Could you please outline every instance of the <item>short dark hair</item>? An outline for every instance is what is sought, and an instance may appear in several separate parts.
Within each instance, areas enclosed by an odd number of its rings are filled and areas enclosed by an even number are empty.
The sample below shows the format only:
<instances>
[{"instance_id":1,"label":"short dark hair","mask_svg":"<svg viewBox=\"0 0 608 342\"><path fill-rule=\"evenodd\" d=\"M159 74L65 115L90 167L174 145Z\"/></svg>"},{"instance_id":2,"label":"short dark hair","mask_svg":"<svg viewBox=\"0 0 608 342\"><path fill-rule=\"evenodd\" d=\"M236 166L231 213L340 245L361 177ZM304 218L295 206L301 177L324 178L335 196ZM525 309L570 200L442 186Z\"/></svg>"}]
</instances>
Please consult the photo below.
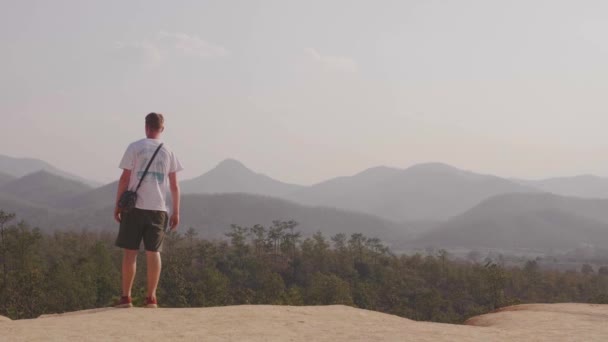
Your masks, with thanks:
<instances>
[{"instance_id":1,"label":"short dark hair","mask_svg":"<svg viewBox=\"0 0 608 342\"><path fill-rule=\"evenodd\" d=\"M159 130L163 128L164 128L164 118L162 114L152 112L147 115L145 119L146 126L151 129L155 130Z\"/></svg>"}]
</instances>

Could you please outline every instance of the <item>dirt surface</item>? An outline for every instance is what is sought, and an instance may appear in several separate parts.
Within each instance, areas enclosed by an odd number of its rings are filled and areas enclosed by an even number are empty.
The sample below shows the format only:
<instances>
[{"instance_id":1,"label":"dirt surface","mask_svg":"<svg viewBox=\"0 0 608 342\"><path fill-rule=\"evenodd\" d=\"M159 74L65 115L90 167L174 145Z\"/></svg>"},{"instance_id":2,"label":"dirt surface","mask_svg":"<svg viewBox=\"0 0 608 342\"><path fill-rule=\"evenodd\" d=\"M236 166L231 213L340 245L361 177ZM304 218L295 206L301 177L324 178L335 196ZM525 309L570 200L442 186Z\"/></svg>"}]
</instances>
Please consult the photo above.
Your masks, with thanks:
<instances>
[{"instance_id":1,"label":"dirt surface","mask_svg":"<svg viewBox=\"0 0 608 342\"><path fill-rule=\"evenodd\" d=\"M120 341L150 339L157 340L175 339L193 341L417 341L608 341L608 305L568 304L541 304L509 307L495 313L484 315L470 319L465 326L412 321L395 316L343 306L292 307L288 306L239 306L208 308L168 309L116 309L112 308L81 311L57 315L47 315L33 320L3 321L0 325L0 341L99 341L116 340Z\"/></svg>"}]
</instances>

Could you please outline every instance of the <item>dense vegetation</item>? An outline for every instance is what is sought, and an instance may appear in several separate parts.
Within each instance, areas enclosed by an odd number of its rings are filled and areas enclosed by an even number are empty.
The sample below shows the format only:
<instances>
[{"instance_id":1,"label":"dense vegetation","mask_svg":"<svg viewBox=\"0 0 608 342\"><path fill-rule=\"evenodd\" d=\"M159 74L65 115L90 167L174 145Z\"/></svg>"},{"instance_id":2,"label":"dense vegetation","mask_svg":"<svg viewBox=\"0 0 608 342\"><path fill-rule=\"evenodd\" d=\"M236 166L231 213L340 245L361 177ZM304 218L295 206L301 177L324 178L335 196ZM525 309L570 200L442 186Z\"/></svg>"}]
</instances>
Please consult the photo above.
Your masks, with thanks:
<instances>
[{"instance_id":1,"label":"dense vegetation","mask_svg":"<svg viewBox=\"0 0 608 342\"><path fill-rule=\"evenodd\" d=\"M469 317L488 312L502 306L530 302L577 302L608 303L608 267L593 270L589 265L578 272L541 271L535 261L530 261L522 268L507 268L489 259L483 262L451 261L445 250L429 255L394 255L377 239L355 234L349 236L338 234L328 239L320 233L305 239L296 231L297 223L277 221L272 226L234 227L226 234L230 241L210 241L198 238L192 228L184 234L172 233L167 237L163 257L163 272L158 295L162 307L187 307L257 304L316 305L342 304L394 314L414 319L444 322L461 322ZM63 312L111 305L119 295L121 251L113 246L114 233L58 232L48 235L17 221L14 215L0 211L0 314L16 319L36 317L41 314ZM145 293L145 262L141 258L134 289L135 304L140 303Z\"/></svg>"}]
</instances>

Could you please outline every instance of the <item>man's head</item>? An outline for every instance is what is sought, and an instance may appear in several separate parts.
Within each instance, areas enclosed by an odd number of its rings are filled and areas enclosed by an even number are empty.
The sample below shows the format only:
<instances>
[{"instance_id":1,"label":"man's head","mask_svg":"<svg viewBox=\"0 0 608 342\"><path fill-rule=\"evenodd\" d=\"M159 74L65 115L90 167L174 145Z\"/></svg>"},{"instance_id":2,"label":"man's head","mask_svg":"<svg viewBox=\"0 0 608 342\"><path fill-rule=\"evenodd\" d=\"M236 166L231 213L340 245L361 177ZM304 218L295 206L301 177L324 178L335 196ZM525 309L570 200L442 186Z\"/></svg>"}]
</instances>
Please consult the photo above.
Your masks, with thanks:
<instances>
[{"instance_id":1,"label":"man's head","mask_svg":"<svg viewBox=\"0 0 608 342\"><path fill-rule=\"evenodd\" d=\"M164 118L162 114L152 112L147 115L145 119L145 128L147 137L153 139L157 138L163 132L164 128Z\"/></svg>"}]
</instances>

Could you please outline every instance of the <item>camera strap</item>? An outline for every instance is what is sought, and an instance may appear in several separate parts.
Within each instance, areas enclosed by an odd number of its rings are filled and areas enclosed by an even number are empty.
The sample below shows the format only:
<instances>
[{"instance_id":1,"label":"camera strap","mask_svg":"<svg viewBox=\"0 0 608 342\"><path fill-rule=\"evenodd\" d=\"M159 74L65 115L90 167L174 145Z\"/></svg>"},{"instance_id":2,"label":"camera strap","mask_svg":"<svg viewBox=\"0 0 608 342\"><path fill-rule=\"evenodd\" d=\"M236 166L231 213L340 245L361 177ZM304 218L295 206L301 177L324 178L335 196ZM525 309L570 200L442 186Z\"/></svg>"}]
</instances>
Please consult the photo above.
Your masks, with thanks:
<instances>
[{"instance_id":1,"label":"camera strap","mask_svg":"<svg viewBox=\"0 0 608 342\"><path fill-rule=\"evenodd\" d=\"M135 192L137 192L141 185L143 180L147 174L150 167L157 154L162 147L163 145L163 143L161 143L157 148L154 153L152 157L148 163L142 176L140 179L138 184L135 190Z\"/></svg>"}]
</instances>

